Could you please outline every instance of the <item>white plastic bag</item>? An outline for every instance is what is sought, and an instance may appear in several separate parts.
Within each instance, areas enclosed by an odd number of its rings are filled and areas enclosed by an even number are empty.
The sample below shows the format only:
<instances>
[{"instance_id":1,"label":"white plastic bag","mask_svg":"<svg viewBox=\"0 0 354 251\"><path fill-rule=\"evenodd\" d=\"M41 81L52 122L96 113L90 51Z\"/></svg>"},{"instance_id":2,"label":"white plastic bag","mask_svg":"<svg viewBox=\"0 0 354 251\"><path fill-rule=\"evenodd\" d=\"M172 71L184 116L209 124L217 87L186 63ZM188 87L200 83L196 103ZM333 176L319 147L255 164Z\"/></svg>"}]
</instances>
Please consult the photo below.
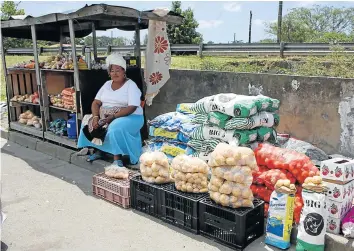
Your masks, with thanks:
<instances>
[{"instance_id":1,"label":"white plastic bag","mask_svg":"<svg viewBox=\"0 0 354 251\"><path fill-rule=\"evenodd\" d=\"M325 236L327 223L328 214L328 210L326 207L325 194L313 192L308 190L303 189L302 194L304 205L302 209L300 221L300 225L298 229L297 242L296 251L304 251L308 250L315 251L324 251Z\"/></svg>"}]
</instances>

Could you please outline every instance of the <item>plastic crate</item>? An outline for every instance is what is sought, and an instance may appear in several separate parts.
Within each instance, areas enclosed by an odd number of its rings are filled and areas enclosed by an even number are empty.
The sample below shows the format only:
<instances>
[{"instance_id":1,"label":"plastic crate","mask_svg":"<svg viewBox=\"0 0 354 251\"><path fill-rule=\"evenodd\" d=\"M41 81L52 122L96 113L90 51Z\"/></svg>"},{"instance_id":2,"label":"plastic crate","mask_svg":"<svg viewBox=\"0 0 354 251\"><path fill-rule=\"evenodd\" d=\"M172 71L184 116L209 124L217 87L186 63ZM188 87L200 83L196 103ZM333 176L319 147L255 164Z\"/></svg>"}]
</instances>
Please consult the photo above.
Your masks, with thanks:
<instances>
[{"instance_id":1,"label":"plastic crate","mask_svg":"<svg viewBox=\"0 0 354 251\"><path fill-rule=\"evenodd\" d=\"M181 192L176 189L174 184L164 185L163 191L163 195L161 197L161 219L166 222L188 231L199 235L199 220L198 216L199 212L198 209L199 205L199 201L209 195L206 193L199 194L191 193L187 193Z\"/></svg>"},{"instance_id":2,"label":"plastic crate","mask_svg":"<svg viewBox=\"0 0 354 251\"><path fill-rule=\"evenodd\" d=\"M124 208L130 208L130 183L129 179L137 175L137 173L129 170L129 177L128 179L119 179L111 178L102 173L97 174L93 176L92 186L93 188L93 194L106 200L113 203L123 207Z\"/></svg>"},{"instance_id":3,"label":"plastic crate","mask_svg":"<svg viewBox=\"0 0 354 251\"><path fill-rule=\"evenodd\" d=\"M131 200L131 207L136 210L150 215L158 218L161 214L161 197L162 193L161 192L164 185L154 184L149 183L143 180L141 176L137 175L130 180Z\"/></svg>"},{"instance_id":4,"label":"plastic crate","mask_svg":"<svg viewBox=\"0 0 354 251\"><path fill-rule=\"evenodd\" d=\"M215 203L208 197L200 201L199 210L200 231L201 235L205 236L233 249L243 249L252 242L264 234L264 201L257 199L254 200L254 208L243 208L233 209L228 207L224 207Z\"/></svg>"}]
</instances>

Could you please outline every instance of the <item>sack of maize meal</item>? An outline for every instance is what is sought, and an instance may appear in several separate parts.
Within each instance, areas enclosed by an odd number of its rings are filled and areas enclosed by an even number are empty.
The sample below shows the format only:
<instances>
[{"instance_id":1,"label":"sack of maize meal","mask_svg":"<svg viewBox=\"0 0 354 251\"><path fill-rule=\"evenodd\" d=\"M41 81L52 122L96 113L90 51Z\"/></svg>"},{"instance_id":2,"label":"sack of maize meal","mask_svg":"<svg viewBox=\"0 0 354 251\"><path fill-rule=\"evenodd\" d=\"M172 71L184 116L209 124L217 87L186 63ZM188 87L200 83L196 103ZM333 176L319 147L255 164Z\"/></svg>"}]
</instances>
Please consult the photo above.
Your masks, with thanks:
<instances>
[{"instance_id":1,"label":"sack of maize meal","mask_svg":"<svg viewBox=\"0 0 354 251\"><path fill-rule=\"evenodd\" d=\"M234 117L249 117L257 113L257 109L256 100L253 96L249 96L239 95L231 93L225 93L221 94L215 95L213 101L210 102L210 111L220 112L227 115Z\"/></svg>"},{"instance_id":2,"label":"sack of maize meal","mask_svg":"<svg viewBox=\"0 0 354 251\"><path fill-rule=\"evenodd\" d=\"M248 118L238 118L234 117L227 121L226 120L225 129L229 130L233 129L242 130L247 130L252 129L263 126L264 127L275 127L279 125L280 119L278 114L266 112L260 112Z\"/></svg>"}]
</instances>

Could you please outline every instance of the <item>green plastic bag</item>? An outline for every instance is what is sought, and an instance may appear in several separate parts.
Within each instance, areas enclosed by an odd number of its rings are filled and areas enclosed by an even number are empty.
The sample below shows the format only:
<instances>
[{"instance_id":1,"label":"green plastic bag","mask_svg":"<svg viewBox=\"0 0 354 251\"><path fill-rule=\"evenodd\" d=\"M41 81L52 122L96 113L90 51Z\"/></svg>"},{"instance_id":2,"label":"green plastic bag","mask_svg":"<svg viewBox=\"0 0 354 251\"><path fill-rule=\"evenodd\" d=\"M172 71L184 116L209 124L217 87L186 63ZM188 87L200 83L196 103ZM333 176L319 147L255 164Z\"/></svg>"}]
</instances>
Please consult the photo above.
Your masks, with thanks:
<instances>
[{"instance_id":1,"label":"green plastic bag","mask_svg":"<svg viewBox=\"0 0 354 251\"><path fill-rule=\"evenodd\" d=\"M203 151L205 152L209 150L209 151L213 151L218 144L222 142L222 140L218 139L211 139L201 140L193 139L188 142L188 146L189 146L196 150L197 151Z\"/></svg>"},{"instance_id":2,"label":"green plastic bag","mask_svg":"<svg viewBox=\"0 0 354 251\"><path fill-rule=\"evenodd\" d=\"M257 130L235 130L234 133L234 138L236 138L238 140L239 144L245 144L253 142L257 140Z\"/></svg>"},{"instance_id":3,"label":"green plastic bag","mask_svg":"<svg viewBox=\"0 0 354 251\"><path fill-rule=\"evenodd\" d=\"M213 101L209 102L211 103L210 107L210 111L215 111L220 112L233 117L249 117L257 113L257 104L256 106L257 101L255 96L249 96L239 95L231 93L227 93L225 94L221 94L215 95Z\"/></svg>"},{"instance_id":4,"label":"green plastic bag","mask_svg":"<svg viewBox=\"0 0 354 251\"><path fill-rule=\"evenodd\" d=\"M191 119L191 123L196 124L208 124L208 114L204 113L198 113L196 114L195 114L194 118Z\"/></svg>"},{"instance_id":5,"label":"green plastic bag","mask_svg":"<svg viewBox=\"0 0 354 251\"><path fill-rule=\"evenodd\" d=\"M234 135L234 130L224 130L214 126L202 125L194 129L194 131L190 134L190 138L193 139L201 140L212 139L219 139L226 142L231 142L234 138L233 133Z\"/></svg>"},{"instance_id":6,"label":"green plastic bag","mask_svg":"<svg viewBox=\"0 0 354 251\"><path fill-rule=\"evenodd\" d=\"M277 99L275 99L271 98L271 105L265 110L269 112L274 112L279 110L280 105L280 101Z\"/></svg>"},{"instance_id":7,"label":"green plastic bag","mask_svg":"<svg viewBox=\"0 0 354 251\"><path fill-rule=\"evenodd\" d=\"M197 101L197 102L190 106L190 111L196 113L208 113L210 110L211 101L214 99L214 96L207 96L209 97L205 97Z\"/></svg>"},{"instance_id":8,"label":"green plastic bag","mask_svg":"<svg viewBox=\"0 0 354 251\"><path fill-rule=\"evenodd\" d=\"M280 119L278 114L265 112L261 112L254 115L249 118L231 118L230 120L226 121L225 127L224 128L228 130L236 129L241 130L245 130L252 129L254 128L263 126L268 127L274 127L278 125L279 123L279 119Z\"/></svg>"},{"instance_id":9,"label":"green plastic bag","mask_svg":"<svg viewBox=\"0 0 354 251\"><path fill-rule=\"evenodd\" d=\"M224 128L227 122L230 118L230 116L219 112L210 112L208 115L208 119L209 123L217 126L221 128Z\"/></svg>"},{"instance_id":10,"label":"green plastic bag","mask_svg":"<svg viewBox=\"0 0 354 251\"><path fill-rule=\"evenodd\" d=\"M277 135L276 131L272 128L266 127L261 127L257 129L257 141L262 142L269 141L267 142L275 143L276 139L277 139Z\"/></svg>"}]
</instances>

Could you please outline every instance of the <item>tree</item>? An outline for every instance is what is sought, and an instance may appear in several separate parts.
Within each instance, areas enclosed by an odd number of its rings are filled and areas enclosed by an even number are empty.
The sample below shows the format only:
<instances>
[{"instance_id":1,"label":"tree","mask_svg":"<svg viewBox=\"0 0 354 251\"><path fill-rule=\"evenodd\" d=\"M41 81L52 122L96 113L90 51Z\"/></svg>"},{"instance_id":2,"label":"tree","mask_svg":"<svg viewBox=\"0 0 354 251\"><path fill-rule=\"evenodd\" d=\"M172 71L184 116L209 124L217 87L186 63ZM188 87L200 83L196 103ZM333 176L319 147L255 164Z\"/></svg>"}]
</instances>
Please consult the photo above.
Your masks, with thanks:
<instances>
[{"instance_id":1,"label":"tree","mask_svg":"<svg viewBox=\"0 0 354 251\"><path fill-rule=\"evenodd\" d=\"M214 44L214 42L212 41L208 41L207 44Z\"/></svg>"},{"instance_id":2,"label":"tree","mask_svg":"<svg viewBox=\"0 0 354 251\"><path fill-rule=\"evenodd\" d=\"M195 20L193 11L190 7L182 12L181 5L180 1L172 1L172 7L171 11L172 11L183 16L182 24L178 25L167 25L167 31L170 44L198 44L202 42L202 35L196 31L199 25L197 21Z\"/></svg>"},{"instance_id":3,"label":"tree","mask_svg":"<svg viewBox=\"0 0 354 251\"><path fill-rule=\"evenodd\" d=\"M271 39L267 38L269 39L263 39L258 42L260 43L276 43L277 42L276 39Z\"/></svg>"},{"instance_id":4,"label":"tree","mask_svg":"<svg viewBox=\"0 0 354 251\"><path fill-rule=\"evenodd\" d=\"M288 42L319 42L323 41L328 42L346 42L350 38L350 34L354 29L354 8L340 8L316 5L311 8L297 8L291 9L289 13L283 17L281 32L281 41ZM277 23L272 22L266 24L266 32L271 35L276 36L278 30Z\"/></svg>"},{"instance_id":5,"label":"tree","mask_svg":"<svg viewBox=\"0 0 354 251\"><path fill-rule=\"evenodd\" d=\"M16 15L25 15L25 13L24 9L18 9L18 4L15 4L14 1L4 1L1 6L1 20L8 20L11 16Z\"/></svg>"},{"instance_id":6,"label":"tree","mask_svg":"<svg viewBox=\"0 0 354 251\"><path fill-rule=\"evenodd\" d=\"M107 47L108 45L117 46L121 46L128 45L130 42L127 38L121 37L112 38L107 36L97 36L96 39L97 47ZM88 36L83 39L85 41L81 44L84 44L88 46L92 46L93 44L93 38L92 36Z\"/></svg>"}]
</instances>

